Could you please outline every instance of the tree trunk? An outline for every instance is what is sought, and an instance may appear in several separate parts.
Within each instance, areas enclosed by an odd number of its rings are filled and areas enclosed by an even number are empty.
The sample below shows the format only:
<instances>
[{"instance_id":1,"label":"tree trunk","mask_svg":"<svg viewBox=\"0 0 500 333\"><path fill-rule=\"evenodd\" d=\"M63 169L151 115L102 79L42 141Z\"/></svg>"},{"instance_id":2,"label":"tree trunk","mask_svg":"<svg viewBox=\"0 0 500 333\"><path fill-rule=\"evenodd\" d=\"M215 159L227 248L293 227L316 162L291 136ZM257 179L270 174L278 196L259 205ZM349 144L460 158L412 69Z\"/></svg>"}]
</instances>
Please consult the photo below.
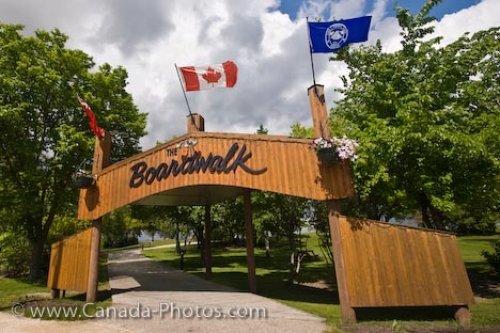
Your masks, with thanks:
<instances>
[{"instance_id":1,"label":"tree trunk","mask_svg":"<svg viewBox=\"0 0 500 333\"><path fill-rule=\"evenodd\" d=\"M175 224L175 239L176 245L175 244L176 252L179 255L181 253L180 236L179 237L180 232L179 228L179 224L177 221Z\"/></svg>"},{"instance_id":2,"label":"tree trunk","mask_svg":"<svg viewBox=\"0 0 500 333\"><path fill-rule=\"evenodd\" d=\"M40 281L41 277L43 265L43 251L45 240L40 238L35 241L31 243L31 252L30 275L30 280L33 282Z\"/></svg>"},{"instance_id":3,"label":"tree trunk","mask_svg":"<svg viewBox=\"0 0 500 333\"><path fill-rule=\"evenodd\" d=\"M41 280L42 270L44 266L43 261L44 257L43 254L44 246L47 240L49 231L54 219L58 203L58 196L54 197L54 198L47 215L45 222L43 224L43 217L37 217L35 216L29 217L32 227L32 233L30 233L31 252L30 275L30 280L34 282Z\"/></svg>"},{"instance_id":4,"label":"tree trunk","mask_svg":"<svg viewBox=\"0 0 500 333\"><path fill-rule=\"evenodd\" d=\"M443 214L436 208L432 205L430 205L429 208L430 215L432 219L434 226L438 229L443 230L445 229L444 218Z\"/></svg>"},{"instance_id":5,"label":"tree trunk","mask_svg":"<svg viewBox=\"0 0 500 333\"><path fill-rule=\"evenodd\" d=\"M269 240L266 236L265 241L265 254L266 258L269 258L270 256L270 245Z\"/></svg>"},{"instance_id":6,"label":"tree trunk","mask_svg":"<svg viewBox=\"0 0 500 333\"><path fill-rule=\"evenodd\" d=\"M295 263L296 248L295 235L294 230L295 232L295 221L291 220L290 220L288 224L287 237L289 245L291 255L290 264L290 272L289 277L288 284L292 285L294 282L296 273L295 272L296 268Z\"/></svg>"},{"instance_id":7,"label":"tree trunk","mask_svg":"<svg viewBox=\"0 0 500 333\"><path fill-rule=\"evenodd\" d=\"M429 202L425 194L421 194L420 203L422 218L423 223L425 228L432 228L432 222L429 213Z\"/></svg>"}]
</instances>

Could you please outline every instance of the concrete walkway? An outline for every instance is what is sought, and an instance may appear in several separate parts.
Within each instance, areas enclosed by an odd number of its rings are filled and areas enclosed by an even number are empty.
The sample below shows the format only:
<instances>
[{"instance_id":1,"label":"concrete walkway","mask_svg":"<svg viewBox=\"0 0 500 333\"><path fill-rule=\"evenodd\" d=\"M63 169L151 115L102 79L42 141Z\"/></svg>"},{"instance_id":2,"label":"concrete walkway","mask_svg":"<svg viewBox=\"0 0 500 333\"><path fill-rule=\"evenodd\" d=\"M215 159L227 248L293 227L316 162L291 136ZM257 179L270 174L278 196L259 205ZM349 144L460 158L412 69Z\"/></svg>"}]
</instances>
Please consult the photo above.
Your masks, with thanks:
<instances>
[{"instance_id":1,"label":"concrete walkway","mask_svg":"<svg viewBox=\"0 0 500 333\"><path fill-rule=\"evenodd\" d=\"M113 307L119 309L123 307L138 308L138 304L142 305L141 312L151 309L153 313L148 321L140 320L113 320L117 325L135 332L169 331L174 332L224 332L229 331L241 333L246 332L322 332L327 329L323 319L286 306L273 300L249 293L238 291L168 267L144 257L138 249L110 254L109 259L109 272L112 291ZM240 312L240 316L246 314L251 308L261 312L253 315L259 318L231 318ZM217 319L218 312L223 313Z\"/></svg>"},{"instance_id":2,"label":"concrete walkway","mask_svg":"<svg viewBox=\"0 0 500 333\"><path fill-rule=\"evenodd\" d=\"M320 333L327 329L323 319L294 309L272 300L246 292L239 292L229 288L168 267L145 257L137 249L109 254L109 273L113 305L97 314L99 319L72 322L46 321L15 317L7 313L0 313L0 333L20 332L31 333L49 333L69 332L88 333L105 332L109 333L197 332L255 332Z\"/></svg>"}]
</instances>

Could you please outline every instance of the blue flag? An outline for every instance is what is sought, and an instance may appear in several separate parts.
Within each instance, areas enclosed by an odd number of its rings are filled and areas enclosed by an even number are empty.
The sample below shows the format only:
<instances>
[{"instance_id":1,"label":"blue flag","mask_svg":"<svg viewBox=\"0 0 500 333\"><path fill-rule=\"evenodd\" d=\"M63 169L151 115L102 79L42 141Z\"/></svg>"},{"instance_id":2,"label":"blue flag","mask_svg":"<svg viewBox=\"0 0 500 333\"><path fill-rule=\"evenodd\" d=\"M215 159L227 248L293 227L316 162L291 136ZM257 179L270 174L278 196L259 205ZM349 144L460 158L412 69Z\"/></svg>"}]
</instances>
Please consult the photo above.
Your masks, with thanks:
<instances>
[{"instance_id":1,"label":"blue flag","mask_svg":"<svg viewBox=\"0 0 500 333\"><path fill-rule=\"evenodd\" d=\"M339 50L343 47L351 43L363 42L367 40L371 21L371 16L365 16L351 19L328 22L308 22L309 28L311 52L314 53L324 53L335 52Z\"/></svg>"}]
</instances>

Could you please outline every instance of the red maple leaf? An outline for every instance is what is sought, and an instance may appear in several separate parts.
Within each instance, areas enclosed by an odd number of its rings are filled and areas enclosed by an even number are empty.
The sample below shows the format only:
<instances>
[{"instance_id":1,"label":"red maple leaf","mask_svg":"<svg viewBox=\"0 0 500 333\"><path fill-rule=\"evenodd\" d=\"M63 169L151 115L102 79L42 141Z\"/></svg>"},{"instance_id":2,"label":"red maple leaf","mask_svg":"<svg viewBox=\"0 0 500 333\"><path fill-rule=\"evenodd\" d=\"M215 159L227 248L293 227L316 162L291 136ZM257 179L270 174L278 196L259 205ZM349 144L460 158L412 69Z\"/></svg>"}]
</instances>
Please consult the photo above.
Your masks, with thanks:
<instances>
[{"instance_id":1,"label":"red maple leaf","mask_svg":"<svg viewBox=\"0 0 500 333\"><path fill-rule=\"evenodd\" d=\"M208 83L212 83L212 86L217 83L221 77L221 73L217 71L210 67L209 66L207 70L202 76L202 78Z\"/></svg>"}]
</instances>

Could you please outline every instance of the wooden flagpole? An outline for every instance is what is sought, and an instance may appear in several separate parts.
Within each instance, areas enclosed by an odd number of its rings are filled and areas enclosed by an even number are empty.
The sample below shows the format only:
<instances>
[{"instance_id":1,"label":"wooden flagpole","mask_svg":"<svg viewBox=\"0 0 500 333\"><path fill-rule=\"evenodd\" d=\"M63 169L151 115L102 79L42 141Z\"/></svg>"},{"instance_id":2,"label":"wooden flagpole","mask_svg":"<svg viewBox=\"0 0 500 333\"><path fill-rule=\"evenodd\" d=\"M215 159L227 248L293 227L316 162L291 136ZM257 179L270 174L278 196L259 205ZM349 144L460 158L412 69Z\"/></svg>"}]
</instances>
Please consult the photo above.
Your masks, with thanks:
<instances>
[{"instance_id":1,"label":"wooden flagpole","mask_svg":"<svg viewBox=\"0 0 500 333\"><path fill-rule=\"evenodd\" d=\"M174 64L179 81L185 100L188 110L191 119L192 125L196 128L197 128L194 120L193 115L190 108L185 90L184 86L183 86L181 78L179 74L179 69L177 65L175 64Z\"/></svg>"},{"instance_id":2,"label":"wooden flagpole","mask_svg":"<svg viewBox=\"0 0 500 333\"><path fill-rule=\"evenodd\" d=\"M310 32L309 23L308 17L306 17L306 21L308 36L309 45L310 57L312 71L313 81L313 86L315 87L314 91L316 95L317 97L318 95L318 93L316 88L315 73L313 58L312 53L312 45Z\"/></svg>"}]
</instances>

